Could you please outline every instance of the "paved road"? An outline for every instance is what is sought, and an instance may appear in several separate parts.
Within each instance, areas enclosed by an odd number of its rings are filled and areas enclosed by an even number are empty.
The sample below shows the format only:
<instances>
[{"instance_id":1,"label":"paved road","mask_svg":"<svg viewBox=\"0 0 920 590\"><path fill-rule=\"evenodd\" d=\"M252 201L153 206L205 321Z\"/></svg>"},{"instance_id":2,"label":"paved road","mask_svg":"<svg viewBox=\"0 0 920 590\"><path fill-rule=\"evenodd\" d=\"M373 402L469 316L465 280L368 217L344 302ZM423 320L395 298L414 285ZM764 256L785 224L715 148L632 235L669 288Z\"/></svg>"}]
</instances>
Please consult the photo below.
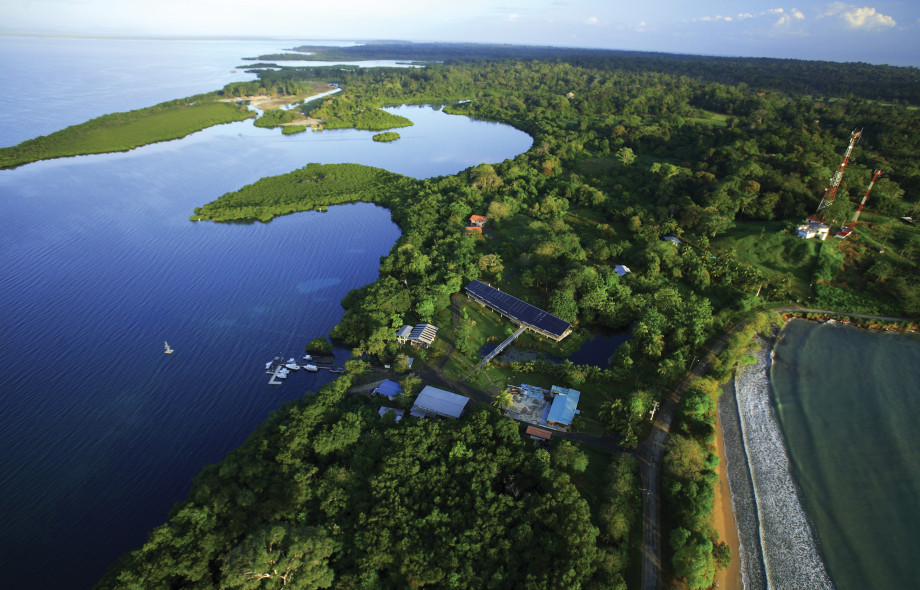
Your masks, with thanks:
<instances>
[{"instance_id":1,"label":"paved road","mask_svg":"<svg viewBox=\"0 0 920 590\"><path fill-rule=\"evenodd\" d=\"M662 562L662 537L660 511L660 471L664 445L681 396L693 378L702 376L707 372L712 358L725 348L731 335L745 324L746 320L732 327L715 342L703 360L695 364L685 379L668 395L659 408L650 434L637 448L643 494L643 515L642 590L661 590L664 586Z\"/></svg>"}]
</instances>

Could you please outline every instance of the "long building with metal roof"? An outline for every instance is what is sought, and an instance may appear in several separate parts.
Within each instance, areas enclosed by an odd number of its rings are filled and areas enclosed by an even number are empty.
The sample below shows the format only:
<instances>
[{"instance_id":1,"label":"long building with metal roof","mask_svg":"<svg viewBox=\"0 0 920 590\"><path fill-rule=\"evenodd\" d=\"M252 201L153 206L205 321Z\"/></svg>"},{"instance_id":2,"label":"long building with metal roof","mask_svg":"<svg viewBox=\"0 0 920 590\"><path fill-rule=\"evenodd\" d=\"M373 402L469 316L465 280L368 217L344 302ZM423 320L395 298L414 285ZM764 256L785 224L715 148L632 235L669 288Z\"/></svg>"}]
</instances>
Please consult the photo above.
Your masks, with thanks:
<instances>
[{"instance_id":1,"label":"long building with metal roof","mask_svg":"<svg viewBox=\"0 0 920 590\"><path fill-rule=\"evenodd\" d=\"M464 396L430 386L425 386L416 399L411 411L412 415L417 416L432 415L455 418L459 418L470 400Z\"/></svg>"},{"instance_id":2,"label":"long building with metal roof","mask_svg":"<svg viewBox=\"0 0 920 590\"><path fill-rule=\"evenodd\" d=\"M473 300L504 316L534 332L557 341L561 341L572 331L572 324L554 315L475 279L465 287L466 294Z\"/></svg>"}]
</instances>

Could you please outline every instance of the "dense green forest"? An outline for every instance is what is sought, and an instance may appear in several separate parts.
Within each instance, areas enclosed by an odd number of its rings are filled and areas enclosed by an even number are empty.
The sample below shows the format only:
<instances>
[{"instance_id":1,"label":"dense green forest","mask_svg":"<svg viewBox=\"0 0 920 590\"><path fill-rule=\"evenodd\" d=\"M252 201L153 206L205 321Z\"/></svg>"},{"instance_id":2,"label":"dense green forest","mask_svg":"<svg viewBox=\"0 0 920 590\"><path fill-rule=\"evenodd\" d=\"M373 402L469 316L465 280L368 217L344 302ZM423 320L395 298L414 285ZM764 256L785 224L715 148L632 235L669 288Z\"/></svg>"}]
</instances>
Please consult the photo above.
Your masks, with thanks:
<instances>
[{"instance_id":1,"label":"dense green forest","mask_svg":"<svg viewBox=\"0 0 920 590\"><path fill-rule=\"evenodd\" d=\"M364 166L308 164L286 175L266 178L194 209L194 220L267 222L275 216L352 201L370 201L388 208L402 232L373 283L350 292L342 302L346 314L330 335L359 357L340 380L273 415L240 449L199 475L190 494L144 545L114 566L99 587L467 587L626 588L638 583L641 499L633 449L649 430L648 414L721 332L756 310L793 303L896 315L920 315L920 233L901 217L920 216L920 110L916 68L492 46L372 44L354 48L315 48L345 56L432 62L422 68L280 67L250 66L259 79L226 87L220 96L295 95L321 82L339 84L342 92L299 109L328 128L390 129L412 123L379 109L407 103L446 105L445 112L513 125L535 138L531 150L505 162L478 165L456 175L419 180ZM744 357L751 334L769 322L760 319L733 338L708 379L695 380L684 396L665 455L663 488L667 571L679 585L703 589L731 557L710 524L716 458L712 446L718 385ZM392 364L409 391L429 376L492 396L514 379L545 386L557 384L583 391L574 431L616 447L556 441L547 451L524 442L518 426L484 403L458 422L381 419L365 396L345 394L369 363ZM482 279L576 324L573 334L557 345L526 334L516 344L535 353L530 359L497 363L466 379L484 343L503 340L512 328L500 318L454 297L471 279ZM854 128L864 130L828 220L835 228L848 219L876 168L884 171L854 234L846 240L804 241L790 231L817 205ZM559 360L597 332L629 335L606 366L585 366ZM395 338L397 327L426 320L440 325L439 340L431 350L411 352L416 362L411 373ZM471 213L490 218L482 235L465 231ZM271 111L262 123L271 127L297 115Z\"/></svg>"},{"instance_id":2,"label":"dense green forest","mask_svg":"<svg viewBox=\"0 0 920 590\"><path fill-rule=\"evenodd\" d=\"M585 416L600 421L630 448L647 428L641 420L656 398L681 377L702 345L740 312L770 302L810 301L816 305L889 313L917 314L917 240L896 218L917 211L918 167L909 154L917 147L909 130L919 122L916 109L847 96L837 100L814 100L782 88L765 91L652 72L600 72L566 63L490 62L467 66L431 66L420 71L362 70L338 73L346 91L331 101L377 106L407 102L457 101L447 111L510 123L534 135L534 149L510 161L477 167L457 176L405 184L410 192L375 201L390 208L404 233L381 267L381 279L345 298L346 315L332 333L361 352L389 359L396 351L393 334L399 323L437 319L461 284L472 278L488 279L578 325L576 332L629 329L630 338L605 370L537 362L513 363L509 370L578 387L593 397L585 402ZM691 587L708 587L715 569L731 558L709 524L715 476L711 446L717 386L705 380L688 390L677 431L666 453L664 492L672 573ZM867 137L852 162L835 214L838 224L847 218L875 167L889 171L873 192L873 209L879 220L849 242L807 243L788 230L814 209L853 128L862 128ZM460 353L473 360L479 347L471 320L466 317L452 335ZM489 237L482 241L462 231L470 212L489 215ZM882 240L896 248L883 256L870 248ZM622 278L612 271L615 264L627 264L635 272ZM662 240L668 234L682 237L680 248ZM732 349L735 361L743 357L741 344Z\"/></svg>"},{"instance_id":3,"label":"dense green forest","mask_svg":"<svg viewBox=\"0 0 920 590\"><path fill-rule=\"evenodd\" d=\"M345 395L352 378L350 374L274 414L245 443L217 465L209 466L196 478L188 498L175 507L168 523L156 529L144 547L124 557L98 585L103 588L219 587L224 588L403 588L407 587L506 588L512 585L549 589L582 587L606 568L598 541L601 534L572 479L585 469L586 456L571 445L537 451L519 435L517 425L487 406L480 406L462 421L406 420L397 423L393 414L381 418L368 397ZM623 489L625 498L633 496L632 506L618 498L605 504L607 522L630 517L636 510L633 489ZM613 461L611 481L633 488L630 462Z\"/></svg>"},{"instance_id":4,"label":"dense green forest","mask_svg":"<svg viewBox=\"0 0 920 590\"><path fill-rule=\"evenodd\" d=\"M349 47L299 46L294 51L307 52L264 55L256 59L268 61L303 60L333 61L378 60L395 60L409 63L446 64L453 65L482 60L539 60L553 63L564 62L604 72L656 72L690 77L707 82L717 82L730 85L743 84L758 90L772 90L786 93L832 97L854 96L881 101L906 101L915 105L920 104L920 69L909 67L768 58L738 58L619 50L462 43L413 43L393 41L378 41Z\"/></svg>"}]
</instances>

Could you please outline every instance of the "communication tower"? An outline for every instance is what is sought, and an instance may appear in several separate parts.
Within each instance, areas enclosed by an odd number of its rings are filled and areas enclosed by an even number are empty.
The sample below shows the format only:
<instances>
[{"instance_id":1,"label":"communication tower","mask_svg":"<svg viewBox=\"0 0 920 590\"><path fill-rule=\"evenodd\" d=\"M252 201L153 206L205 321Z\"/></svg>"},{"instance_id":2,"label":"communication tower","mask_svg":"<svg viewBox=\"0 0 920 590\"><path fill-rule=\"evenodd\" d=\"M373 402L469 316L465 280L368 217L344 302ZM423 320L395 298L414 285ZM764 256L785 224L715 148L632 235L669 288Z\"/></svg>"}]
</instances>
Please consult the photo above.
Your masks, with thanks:
<instances>
[{"instance_id":1,"label":"communication tower","mask_svg":"<svg viewBox=\"0 0 920 590\"><path fill-rule=\"evenodd\" d=\"M829 226L824 223L824 212L833 202L836 196L851 155L862 134L862 130L851 132L851 138L841 163L832 177L828 186L816 211L813 215L806 218L806 223L797 227L797 236L807 239L815 237L825 240L829 232Z\"/></svg>"},{"instance_id":2,"label":"communication tower","mask_svg":"<svg viewBox=\"0 0 920 590\"><path fill-rule=\"evenodd\" d=\"M849 224L842 226L840 230L835 235L836 238L845 239L853 232L860 214L876 181L883 172L880 170L875 170L875 171L864 196L859 206L853 216Z\"/></svg>"}]
</instances>

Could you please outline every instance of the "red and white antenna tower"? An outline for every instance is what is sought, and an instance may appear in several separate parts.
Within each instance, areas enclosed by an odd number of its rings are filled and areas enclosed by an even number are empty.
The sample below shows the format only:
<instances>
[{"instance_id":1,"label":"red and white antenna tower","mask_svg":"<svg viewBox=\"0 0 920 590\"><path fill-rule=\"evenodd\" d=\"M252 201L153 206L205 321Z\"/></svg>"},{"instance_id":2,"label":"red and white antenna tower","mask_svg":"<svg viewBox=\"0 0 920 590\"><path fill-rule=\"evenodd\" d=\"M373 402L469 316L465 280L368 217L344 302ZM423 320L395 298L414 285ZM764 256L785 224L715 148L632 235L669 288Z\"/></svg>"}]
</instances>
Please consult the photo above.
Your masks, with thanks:
<instances>
[{"instance_id":1,"label":"red and white antenna tower","mask_svg":"<svg viewBox=\"0 0 920 590\"><path fill-rule=\"evenodd\" d=\"M844 172L852 152L861 135L862 131L851 131L851 139L847 148L842 162L833 176L830 181L830 185L825 189L825 193L814 215L807 218L810 221L819 222L823 222L823 212L833 203L841 183Z\"/></svg>"},{"instance_id":2,"label":"red and white antenna tower","mask_svg":"<svg viewBox=\"0 0 920 590\"><path fill-rule=\"evenodd\" d=\"M849 236L855 228L857 221L862 210L876 181L880 176L883 173L882 170L875 170L874 174L869 184L865 194L859 206L853 216L849 224L841 228L835 235L838 238L843 239Z\"/></svg>"}]
</instances>

